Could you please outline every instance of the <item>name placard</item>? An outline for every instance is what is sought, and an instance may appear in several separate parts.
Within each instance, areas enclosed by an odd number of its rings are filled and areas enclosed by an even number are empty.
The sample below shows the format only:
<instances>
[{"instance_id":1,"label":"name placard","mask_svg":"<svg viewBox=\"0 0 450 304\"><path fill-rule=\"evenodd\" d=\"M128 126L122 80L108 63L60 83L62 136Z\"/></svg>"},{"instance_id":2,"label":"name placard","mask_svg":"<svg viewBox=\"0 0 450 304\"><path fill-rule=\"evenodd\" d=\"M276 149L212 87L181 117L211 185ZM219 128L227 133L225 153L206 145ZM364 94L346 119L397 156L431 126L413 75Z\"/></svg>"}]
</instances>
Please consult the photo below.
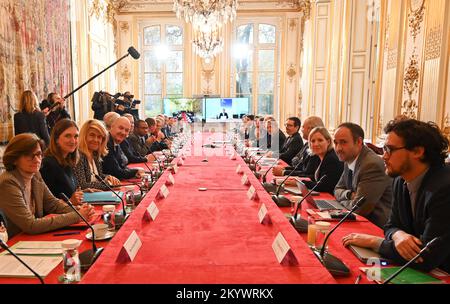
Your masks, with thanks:
<instances>
[{"instance_id":1,"label":"name placard","mask_svg":"<svg viewBox=\"0 0 450 304\"><path fill-rule=\"evenodd\" d=\"M183 166L184 164L184 159L183 161L184 158L180 159L179 158L177 165L179 166Z\"/></svg>"},{"instance_id":2,"label":"name placard","mask_svg":"<svg viewBox=\"0 0 450 304\"><path fill-rule=\"evenodd\" d=\"M236 173L239 173L237 174L241 173L242 169L241 171L241 165L238 165L236 171Z\"/></svg>"},{"instance_id":3,"label":"name placard","mask_svg":"<svg viewBox=\"0 0 450 304\"><path fill-rule=\"evenodd\" d=\"M132 262L135 258L138 252L142 245L142 243L136 232L133 229L133 231L130 235L127 240L122 247L118 257L117 262L121 263Z\"/></svg>"},{"instance_id":4,"label":"name placard","mask_svg":"<svg viewBox=\"0 0 450 304\"><path fill-rule=\"evenodd\" d=\"M151 203L146 209L144 213L143 219L146 221L155 221L156 218L159 213L159 210L154 202L152 201Z\"/></svg>"},{"instance_id":5,"label":"name placard","mask_svg":"<svg viewBox=\"0 0 450 304\"><path fill-rule=\"evenodd\" d=\"M253 185L249 188L249 189L247 193L247 196L249 200L257 199L256 189L255 189Z\"/></svg>"},{"instance_id":6,"label":"name placard","mask_svg":"<svg viewBox=\"0 0 450 304\"><path fill-rule=\"evenodd\" d=\"M298 262L289 245L280 231L272 244L272 248L274 252L278 262L283 265L298 265Z\"/></svg>"},{"instance_id":7,"label":"name placard","mask_svg":"<svg viewBox=\"0 0 450 304\"><path fill-rule=\"evenodd\" d=\"M159 194L162 196L160 197L167 198L168 194L169 196L169 191L167 187L164 185L162 185L159 191Z\"/></svg>"},{"instance_id":8,"label":"name placard","mask_svg":"<svg viewBox=\"0 0 450 304\"><path fill-rule=\"evenodd\" d=\"M262 224L271 224L271 220L269 215L268 212L267 208L265 204L262 204L262 205L259 210L258 215L259 222Z\"/></svg>"},{"instance_id":9,"label":"name placard","mask_svg":"<svg viewBox=\"0 0 450 304\"><path fill-rule=\"evenodd\" d=\"M166 183L170 185L174 185L175 184L175 180L173 175L170 173L169 173L167 182Z\"/></svg>"},{"instance_id":10,"label":"name placard","mask_svg":"<svg viewBox=\"0 0 450 304\"><path fill-rule=\"evenodd\" d=\"M245 174L244 174L241 179L241 183L244 185L246 185L248 182L248 176Z\"/></svg>"},{"instance_id":11,"label":"name placard","mask_svg":"<svg viewBox=\"0 0 450 304\"><path fill-rule=\"evenodd\" d=\"M178 173L178 169L179 169L177 164L174 164L171 168L173 173L176 174Z\"/></svg>"},{"instance_id":12,"label":"name placard","mask_svg":"<svg viewBox=\"0 0 450 304\"><path fill-rule=\"evenodd\" d=\"M230 157L230 160L236 160L236 153L234 152L233 151Z\"/></svg>"}]
</instances>

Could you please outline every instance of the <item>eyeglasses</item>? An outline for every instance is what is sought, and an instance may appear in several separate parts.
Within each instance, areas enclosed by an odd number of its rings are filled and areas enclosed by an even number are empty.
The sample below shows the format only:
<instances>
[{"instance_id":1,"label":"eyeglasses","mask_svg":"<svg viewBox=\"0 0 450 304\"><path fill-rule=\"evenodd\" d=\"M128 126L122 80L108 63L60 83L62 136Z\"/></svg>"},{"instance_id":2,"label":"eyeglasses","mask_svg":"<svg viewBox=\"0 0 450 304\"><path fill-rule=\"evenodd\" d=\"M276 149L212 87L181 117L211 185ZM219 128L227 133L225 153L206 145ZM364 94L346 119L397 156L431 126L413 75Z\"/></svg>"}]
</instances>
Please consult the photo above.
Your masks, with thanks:
<instances>
[{"instance_id":1,"label":"eyeglasses","mask_svg":"<svg viewBox=\"0 0 450 304\"><path fill-rule=\"evenodd\" d=\"M395 147L388 145L384 145L383 147L383 151L388 155L390 156L393 152L394 152L398 150L405 149L407 148L405 146L399 147Z\"/></svg>"},{"instance_id":2,"label":"eyeglasses","mask_svg":"<svg viewBox=\"0 0 450 304\"><path fill-rule=\"evenodd\" d=\"M31 161L32 159L33 161L36 156L39 160L40 159L44 156L43 155L42 151L39 151L39 152L27 154L24 155L26 159Z\"/></svg>"}]
</instances>

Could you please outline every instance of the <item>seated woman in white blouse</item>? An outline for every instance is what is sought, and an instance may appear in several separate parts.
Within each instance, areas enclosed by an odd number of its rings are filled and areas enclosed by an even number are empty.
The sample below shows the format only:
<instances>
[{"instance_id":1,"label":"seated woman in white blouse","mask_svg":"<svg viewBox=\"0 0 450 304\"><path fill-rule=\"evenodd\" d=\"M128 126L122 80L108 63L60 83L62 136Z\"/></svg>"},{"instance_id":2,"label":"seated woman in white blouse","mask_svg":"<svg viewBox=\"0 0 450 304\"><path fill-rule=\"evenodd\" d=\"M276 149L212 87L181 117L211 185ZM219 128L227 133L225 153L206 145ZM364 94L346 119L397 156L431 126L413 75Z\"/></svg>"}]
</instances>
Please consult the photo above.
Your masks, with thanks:
<instances>
[{"instance_id":1,"label":"seated woman in white blouse","mask_svg":"<svg viewBox=\"0 0 450 304\"><path fill-rule=\"evenodd\" d=\"M85 122L81 128L79 139L79 148L80 158L74 170L78 185L83 189L89 189L108 190L108 188L102 183L96 179L95 174L96 174L103 178L109 185L114 186L120 185L120 181L112 175L104 175L102 172L102 159L108 152L106 145L108 141L108 134L102 122L95 119L92 119Z\"/></svg>"}]
</instances>

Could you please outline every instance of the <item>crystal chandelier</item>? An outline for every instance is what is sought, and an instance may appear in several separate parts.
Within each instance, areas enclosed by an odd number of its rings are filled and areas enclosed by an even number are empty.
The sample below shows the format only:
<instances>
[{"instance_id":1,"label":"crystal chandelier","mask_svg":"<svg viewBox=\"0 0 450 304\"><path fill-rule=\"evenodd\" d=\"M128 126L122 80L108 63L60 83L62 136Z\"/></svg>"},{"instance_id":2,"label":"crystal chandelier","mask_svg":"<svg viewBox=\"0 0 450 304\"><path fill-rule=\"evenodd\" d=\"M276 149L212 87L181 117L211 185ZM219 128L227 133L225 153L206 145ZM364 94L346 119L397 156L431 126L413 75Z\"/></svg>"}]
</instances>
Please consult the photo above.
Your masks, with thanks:
<instances>
[{"instance_id":1,"label":"crystal chandelier","mask_svg":"<svg viewBox=\"0 0 450 304\"><path fill-rule=\"evenodd\" d=\"M185 21L191 23L194 34L193 45L194 49L199 56L203 58L209 58L218 54L223 48L223 38L221 34L222 26L230 20L231 23L236 16L236 12L238 4L237 0L174 0L174 4L173 9L176 13L177 18L184 17Z\"/></svg>"},{"instance_id":2,"label":"crystal chandelier","mask_svg":"<svg viewBox=\"0 0 450 304\"><path fill-rule=\"evenodd\" d=\"M224 44L223 39L221 35L221 31L220 27L215 29L207 32L199 31L194 31L193 40L193 47L195 52L202 58L210 58L215 56L223 50L223 46Z\"/></svg>"}]
</instances>

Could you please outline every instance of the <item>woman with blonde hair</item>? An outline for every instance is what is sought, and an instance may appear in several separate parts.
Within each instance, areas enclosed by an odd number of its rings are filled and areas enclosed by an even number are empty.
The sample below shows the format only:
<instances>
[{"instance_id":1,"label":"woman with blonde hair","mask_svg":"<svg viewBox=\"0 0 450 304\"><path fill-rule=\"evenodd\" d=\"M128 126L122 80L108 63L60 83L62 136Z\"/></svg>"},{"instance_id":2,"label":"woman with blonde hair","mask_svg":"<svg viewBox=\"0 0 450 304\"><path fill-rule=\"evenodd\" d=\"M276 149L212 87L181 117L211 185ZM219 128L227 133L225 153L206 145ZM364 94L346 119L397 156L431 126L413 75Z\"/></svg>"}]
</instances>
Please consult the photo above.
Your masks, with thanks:
<instances>
[{"instance_id":1,"label":"woman with blonde hair","mask_svg":"<svg viewBox=\"0 0 450 304\"><path fill-rule=\"evenodd\" d=\"M311 177L311 181L303 181L308 188L314 187L321 178L326 175L323 181L319 184L315 190L319 192L327 192L333 195L334 189L342 174L344 166L342 162L340 162L335 152L331 135L325 127L316 127L309 133L309 146L312 154L318 156L320 160L320 163L313 177Z\"/></svg>"},{"instance_id":2,"label":"woman with blonde hair","mask_svg":"<svg viewBox=\"0 0 450 304\"><path fill-rule=\"evenodd\" d=\"M108 190L108 187L96 179L95 174L99 175L103 179L111 185L114 186L120 185L120 181L116 178L110 175L104 175L102 172L102 158L108 154L107 146L108 138L108 132L101 121L94 119L90 119L84 123L80 130L79 145L79 153L80 157L78 162L75 167L75 174L78 184L83 190L88 188L103 190Z\"/></svg>"},{"instance_id":3,"label":"woman with blonde hair","mask_svg":"<svg viewBox=\"0 0 450 304\"><path fill-rule=\"evenodd\" d=\"M79 158L78 147L78 138L79 136L78 127L75 122L68 119L63 119L58 121L52 130L50 141L50 145L44 153L45 157L42 161L42 166L40 170L43 179L54 196L62 199L62 193L69 197L73 204L77 205L81 203L83 198L83 193L79 188L73 170Z\"/></svg>"},{"instance_id":4,"label":"woman with blonde hair","mask_svg":"<svg viewBox=\"0 0 450 304\"><path fill-rule=\"evenodd\" d=\"M36 95L32 91L28 90L23 92L19 104L19 111L14 116L14 123L15 135L26 133L33 133L40 137L44 141L47 146L50 140L45 115L40 110L38 106L38 101Z\"/></svg>"},{"instance_id":5,"label":"woman with blonde hair","mask_svg":"<svg viewBox=\"0 0 450 304\"><path fill-rule=\"evenodd\" d=\"M39 169L41 165L43 155L42 150L43 145L41 140L35 134L25 133L16 136L10 140L5 150L3 157L3 162L6 169L0 176L0 193L2 193L0 200L0 209L3 211L7 225L8 235L11 237L18 233L23 232L30 234L37 234L61 228L79 222L80 218L66 203L58 199L52 194L39 174ZM92 206L85 204L79 207L79 211L86 219L90 220L93 218L95 211ZM50 214L56 214L56 216L45 217Z\"/></svg>"}]
</instances>

